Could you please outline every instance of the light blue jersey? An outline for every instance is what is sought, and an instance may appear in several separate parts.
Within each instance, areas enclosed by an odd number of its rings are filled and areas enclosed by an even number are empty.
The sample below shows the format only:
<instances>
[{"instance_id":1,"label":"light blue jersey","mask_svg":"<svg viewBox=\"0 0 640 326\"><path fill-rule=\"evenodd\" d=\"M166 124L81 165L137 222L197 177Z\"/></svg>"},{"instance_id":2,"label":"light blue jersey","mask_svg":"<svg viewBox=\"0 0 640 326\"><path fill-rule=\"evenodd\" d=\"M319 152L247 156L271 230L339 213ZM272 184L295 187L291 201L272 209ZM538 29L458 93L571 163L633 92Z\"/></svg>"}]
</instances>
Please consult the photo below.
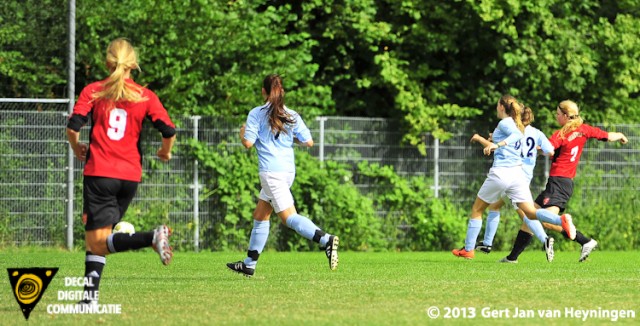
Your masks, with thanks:
<instances>
[{"instance_id":1,"label":"light blue jersey","mask_svg":"<svg viewBox=\"0 0 640 326\"><path fill-rule=\"evenodd\" d=\"M521 152L523 163L523 169L530 181L533 177L533 173L536 163L537 154L538 152L537 147L540 147L544 154L548 154L554 151L554 148L544 133L535 127L529 125L525 129L524 136L521 141L515 146L521 150Z\"/></svg>"},{"instance_id":2,"label":"light blue jersey","mask_svg":"<svg viewBox=\"0 0 640 326\"><path fill-rule=\"evenodd\" d=\"M266 104L255 108L250 111L247 117L244 138L253 143L256 148L258 156L260 172L295 172L295 164L293 146L295 137L301 142L306 142L312 139L310 131L298 113L289 109L285 105L285 109L296 122L290 125L285 125L286 133L281 132L277 134L272 133L268 118L269 107L269 103Z\"/></svg>"},{"instance_id":3,"label":"light blue jersey","mask_svg":"<svg viewBox=\"0 0 640 326\"><path fill-rule=\"evenodd\" d=\"M493 167L509 167L523 165L520 148L516 148L517 143L524 137L523 133L518 129L516 124L510 116L501 120L498 124L492 135L493 142L497 144L502 141L506 142L506 146L499 147L494 152Z\"/></svg>"}]
</instances>

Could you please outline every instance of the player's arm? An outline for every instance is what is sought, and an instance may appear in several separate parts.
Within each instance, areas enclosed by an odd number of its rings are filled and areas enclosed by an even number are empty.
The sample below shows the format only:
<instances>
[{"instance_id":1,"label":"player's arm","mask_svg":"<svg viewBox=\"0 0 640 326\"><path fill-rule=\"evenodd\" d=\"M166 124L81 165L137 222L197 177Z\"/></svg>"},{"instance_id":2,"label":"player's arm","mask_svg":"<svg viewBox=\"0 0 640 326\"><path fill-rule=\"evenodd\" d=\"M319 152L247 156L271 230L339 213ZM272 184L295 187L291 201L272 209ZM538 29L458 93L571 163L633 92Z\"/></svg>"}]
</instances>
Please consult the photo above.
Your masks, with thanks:
<instances>
[{"instance_id":1,"label":"player's arm","mask_svg":"<svg viewBox=\"0 0 640 326\"><path fill-rule=\"evenodd\" d=\"M298 113L295 117L296 122L293 128L294 138L294 142L302 146L308 147L312 147L314 144L310 131L306 125L304 121Z\"/></svg>"},{"instance_id":2,"label":"player's arm","mask_svg":"<svg viewBox=\"0 0 640 326\"><path fill-rule=\"evenodd\" d=\"M298 144L302 146L308 147L312 147L314 144L313 140L309 140L304 142L302 142L296 139Z\"/></svg>"},{"instance_id":3,"label":"player's arm","mask_svg":"<svg viewBox=\"0 0 640 326\"><path fill-rule=\"evenodd\" d=\"M548 139L554 149L554 151L559 149L562 145L562 140L559 135L560 131L561 130L556 130L558 131L555 131L549 139Z\"/></svg>"},{"instance_id":4,"label":"player's arm","mask_svg":"<svg viewBox=\"0 0 640 326\"><path fill-rule=\"evenodd\" d=\"M87 144L81 143L79 141L80 136L80 132L74 130L68 127L66 130L68 141L77 159L81 161L86 161L86 155L88 148Z\"/></svg>"},{"instance_id":5,"label":"player's arm","mask_svg":"<svg viewBox=\"0 0 640 326\"><path fill-rule=\"evenodd\" d=\"M239 136L242 144L246 149L250 149L257 142L259 138L259 134L261 123L261 109L254 108L254 109L250 111L245 122L240 129Z\"/></svg>"},{"instance_id":6,"label":"player's arm","mask_svg":"<svg viewBox=\"0 0 640 326\"><path fill-rule=\"evenodd\" d=\"M299 144L297 145L308 147L312 147L314 144L313 140L311 139L308 140L303 142L304 141L300 141L297 137L294 137L294 143Z\"/></svg>"},{"instance_id":7,"label":"player's arm","mask_svg":"<svg viewBox=\"0 0 640 326\"><path fill-rule=\"evenodd\" d=\"M165 162L169 161L172 156L171 151L175 142L177 133L175 125L170 118L167 111L164 107L155 93L150 91L145 94L148 98L148 106L147 117L151 122L155 129L161 133L162 139L162 143L156 154L159 159Z\"/></svg>"},{"instance_id":8,"label":"player's arm","mask_svg":"<svg viewBox=\"0 0 640 326\"><path fill-rule=\"evenodd\" d=\"M173 124L167 116L162 118L155 117L156 119L153 117L150 117L155 128L161 133L162 137L162 145L158 150L156 154L158 158L165 162L169 161L172 158L171 151L176 139L176 130Z\"/></svg>"},{"instance_id":9,"label":"player's arm","mask_svg":"<svg viewBox=\"0 0 640 326\"><path fill-rule=\"evenodd\" d=\"M555 151L553 150L549 151L545 151L541 146L536 146L536 149L540 155L548 156L549 157L553 157L555 153Z\"/></svg>"},{"instance_id":10,"label":"player's arm","mask_svg":"<svg viewBox=\"0 0 640 326\"><path fill-rule=\"evenodd\" d=\"M536 143L538 144L536 147L542 154L546 156L553 157L555 153L555 149L553 145L549 139L548 139L544 133L539 130L537 131L538 135L538 139Z\"/></svg>"},{"instance_id":11,"label":"player's arm","mask_svg":"<svg viewBox=\"0 0 640 326\"><path fill-rule=\"evenodd\" d=\"M254 143L251 141L247 139L245 139L246 128L246 124L243 124L241 128L240 129L239 135L241 140L242 145L247 149L251 148L252 147Z\"/></svg>"},{"instance_id":12,"label":"player's arm","mask_svg":"<svg viewBox=\"0 0 640 326\"><path fill-rule=\"evenodd\" d=\"M480 144L483 148L488 146L492 143L490 140L483 137L477 134L474 134L470 140L471 144L475 142Z\"/></svg>"},{"instance_id":13,"label":"player's arm","mask_svg":"<svg viewBox=\"0 0 640 326\"><path fill-rule=\"evenodd\" d=\"M521 140L524 136L523 132L518 129L513 123L513 125L505 124L501 122L498 126L504 133L508 135L507 138L495 144L499 147L507 146L507 145L515 143Z\"/></svg>"},{"instance_id":14,"label":"player's arm","mask_svg":"<svg viewBox=\"0 0 640 326\"><path fill-rule=\"evenodd\" d=\"M162 161L166 162L170 160L172 156L171 151L174 144L175 142L176 136L174 133L174 135L168 138L162 138L162 144L160 148L157 152L157 157L161 159Z\"/></svg>"},{"instance_id":15,"label":"player's arm","mask_svg":"<svg viewBox=\"0 0 640 326\"><path fill-rule=\"evenodd\" d=\"M91 87L85 87L81 92L67 123L67 127L66 132L68 141L77 159L81 161L86 161L86 156L88 149L88 145L79 141L81 128L88 123L88 115L92 110L94 103L92 96L92 91Z\"/></svg>"},{"instance_id":16,"label":"player's arm","mask_svg":"<svg viewBox=\"0 0 640 326\"><path fill-rule=\"evenodd\" d=\"M613 142L620 141L620 143L625 144L629 141L628 140L624 134L619 132L608 132L608 142Z\"/></svg>"},{"instance_id":17,"label":"player's arm","mask_svg":"<svg viewBox=\"0 0 640 326\"><path fill-rule=\"evenodd\" d=\"M485 155L489 155L495 150L501 147L503 147L516 142L522 139L524 135L514 124L510 125L504 122L506 120L501 120L503 121L499 122L497 128L501 130L503 133L508 135L507 138L496 143L491 143L485 147L483 151Z\"/></svg>"}]
</instances>

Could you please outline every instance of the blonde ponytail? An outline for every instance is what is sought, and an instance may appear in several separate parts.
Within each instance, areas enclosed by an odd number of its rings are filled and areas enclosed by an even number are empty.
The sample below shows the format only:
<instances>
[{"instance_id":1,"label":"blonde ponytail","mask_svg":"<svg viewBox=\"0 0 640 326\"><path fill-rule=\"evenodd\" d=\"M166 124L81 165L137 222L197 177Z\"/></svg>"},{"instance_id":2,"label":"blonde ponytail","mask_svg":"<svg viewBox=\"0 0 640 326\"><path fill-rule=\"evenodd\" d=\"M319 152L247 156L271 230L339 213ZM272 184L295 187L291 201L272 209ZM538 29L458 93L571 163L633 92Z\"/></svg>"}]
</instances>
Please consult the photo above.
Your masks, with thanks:
<instances>
[{"instance_id":1,"label":"blonde ponytail","mask_svg":"<svg viewBox=\"0 0 640 326\"><path fill-rule=\"evenodd\" d=\"M568 100L564 100L558 105L558 109L564 114L568 117L569 121L560 129L559 134L561 139L568 135L579 127L584 123L583 119L579 115L579 108L575 102Z\"/></svg>"},{"instance_id":2,"label":"blonde ponytail","mask_svg":"<svg viewBox=\"0 0 640 326\"><path fill-rule=\"evenodd\" d=\"M511 117L512 117L518 128L521 132L524 132L525 126L523 123L521 118L523 109L522 105L517 101L517 99L512 96L508 95L504 95L500 98L499 102L505 109L505 113Z\"/></svg>"},{"instance_id":3,"label":"blonde ponytail","mask_svg":"<svg viewBox=\"0 0 640 326\"><path fill-rule=\"evenodd\" d=\"M142 94L142 90L139 86L125 82L125 74L133 69L139 69L137 54L130 42L123 38L118 38L110 43L106 55L106 64L111 73L103 85L103 90L93 94L94 99L99 100L104 100L110 103L109 108L113 108L114 103L122 101L135 102L139 102L147 100Z\"/></svg>"},{"instance_id":4,"label":"blonde ponytail","mask_svg":"<svg viewBox=\"0 0 640 326\"><path fill-rule=\"evenodd\" d=\"M525 127L531 124L534 120L534 115L531 108L527 106L524 106L522 113L521 119L523 124Z\"/></svg>"}]
</instances>

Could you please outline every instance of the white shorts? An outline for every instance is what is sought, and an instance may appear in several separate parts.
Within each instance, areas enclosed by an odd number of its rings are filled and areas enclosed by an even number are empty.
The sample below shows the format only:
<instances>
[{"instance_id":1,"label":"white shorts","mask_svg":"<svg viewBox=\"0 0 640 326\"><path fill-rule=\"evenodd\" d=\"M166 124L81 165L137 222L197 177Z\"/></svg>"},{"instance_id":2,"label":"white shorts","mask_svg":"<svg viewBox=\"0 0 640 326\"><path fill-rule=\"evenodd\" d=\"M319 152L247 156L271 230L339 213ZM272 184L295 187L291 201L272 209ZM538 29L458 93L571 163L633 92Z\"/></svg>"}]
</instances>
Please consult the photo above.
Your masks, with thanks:
<instances>
[{"instance_id":1,"label":"white shorts","mask_svg":"<svg viewBox=\"0 0 640 326\"><path fill-rule=\"evenodd\" d=\"M505 204L510 204L514 210L518 210L519 208L517 204L518 203L513 202L507 197L503 195L501 198Z\"/></svg>"},{"instance_id":2,"label":"white shorts","mask_svg":"<svg viewBox=\"0 0 640 326\"><path fill-rule=\"evenodd\" d=\"M295 173L289 172L260 172L259 177L262 188L259 195L259 199L269 202L274 209L275 213L278 213L294 205L294 200L290 188L295 178Z\"/></svg>"},{"instance_id":3,"label":"white shorts","mask_svg":"<svg viewBox=\"0 0 640 326\"><path fill-rule=\"evenodd\" d=\"M514 210L518 210L519 208L517 203L516 202L512 202L506 195L504 192L503 192L500 197L506 204L508 200L512 206ZM532 175L526 173L526 170L525 173L526 178L527 176L527 181L530 187L530 185L531 181L533 177Z\"/></svg>"},{"instance_id":4,"label":"white shorts","mask_svg":"<svg viewBox=\"0 0 640 326\"><path fill-rule=\"evenodd\" d=\"M529 179L520 166L513 167L492 167L487 177L477 195L480 199L488 203L494 203L501 199L502 196L507 196L514 205L524 202L533 202L533 200L529 186Z\"/></svg>"}]
</instances>

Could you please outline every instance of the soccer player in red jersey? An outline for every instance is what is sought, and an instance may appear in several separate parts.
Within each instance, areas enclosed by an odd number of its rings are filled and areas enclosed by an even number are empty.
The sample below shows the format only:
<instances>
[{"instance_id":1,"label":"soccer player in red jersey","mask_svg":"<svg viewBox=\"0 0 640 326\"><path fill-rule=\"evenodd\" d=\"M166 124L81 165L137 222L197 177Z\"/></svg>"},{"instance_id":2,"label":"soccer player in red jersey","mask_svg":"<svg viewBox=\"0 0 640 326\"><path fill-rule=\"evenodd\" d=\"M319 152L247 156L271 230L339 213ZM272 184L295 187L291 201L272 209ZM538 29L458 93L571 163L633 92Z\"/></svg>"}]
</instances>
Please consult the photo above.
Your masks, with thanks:
<instances>
[{"instance_id":1,"label":"soccer player in red jersey","mask_svg":"<svg viewBox=\"0 0 640 326\"><path fill-rule=\"evenodd\" d=\"M173 257L169 242L170 229L165 225L161 225L153 231L129 234L121 233L112 233L112 227L121 220L134 196L142 176L141 154L139 146L143 120L149 119L162 136L162 144L156 155L163 161L168 161L171 157L171 152L176 136L176 130L167 112L154 92L135 83L131 78L131 69L139 69L137 54L128 40L120 38L111 42L107 50L106 63L111 75L102 81L91 83L82 90L67 124L67 138L76 158L85 162L83 177L83 222L85 226L86 255L85 262L85 296L81 303L97 304L99 282L108 254L147 247L152 247L158 253L163 264L168 265ZM87 122L91 119L90 144L79 143L80 130Z\"/></svg>"},{"instance_id":2,"label":"soccer player in red jersey","mask_svg":"<svg viewBox=\"0 0 640 326\"><path fill-rule=\"evenodd\" d=\"M555 149L555 153L550 170L549 177L545 189L535 200L537 206L544 208L556 214L564 212L567 203L573 192L573 178L575 177L580 158L587 140L594 138L603 141L614 142L618 141L623 144L629 142L623 133L615 132L607 132L599 128L587 125L579 115L579 109L576 103L569 100L561 101L556 110L556 120L562 127L553 134L550 140ZM531 239L531 235L521 230L516 238L513 249L509 256L505 257L501 262L517 262L517 258L526 247ZM578 230L574 240L582 245L581 255L578 261L583 262L597 245L597 241L586 237ZM565 233L559 228L554 225L544 223L544 227L560 232L566 237Z\"/></svg>"}]
</instances>

